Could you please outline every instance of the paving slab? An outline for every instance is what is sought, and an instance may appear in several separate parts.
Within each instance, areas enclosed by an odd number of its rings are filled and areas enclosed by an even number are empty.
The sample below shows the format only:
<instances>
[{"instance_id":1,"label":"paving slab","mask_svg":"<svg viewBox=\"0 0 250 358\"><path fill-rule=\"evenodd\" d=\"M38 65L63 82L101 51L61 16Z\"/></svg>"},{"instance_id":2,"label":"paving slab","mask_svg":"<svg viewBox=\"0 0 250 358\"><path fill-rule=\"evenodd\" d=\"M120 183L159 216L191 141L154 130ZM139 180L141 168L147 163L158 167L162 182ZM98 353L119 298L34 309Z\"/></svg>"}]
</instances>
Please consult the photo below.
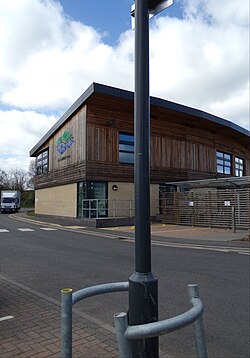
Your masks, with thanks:
<instances>
[{"instance_id":1,"label":"paving slab","mask_svg":"<svg viewBox=\"0 0 250 358\"><path fill-rule=\"evenodd\" d=\"M60 357L60 302L59 302L31 289L0 275L0 358L49 357ZM102 357L118 357L116 345L115 335L111 332L100 325L94 323L79 314L73 313L73 357L91 357L95 358Z\"/></svg>"}]
</instances>

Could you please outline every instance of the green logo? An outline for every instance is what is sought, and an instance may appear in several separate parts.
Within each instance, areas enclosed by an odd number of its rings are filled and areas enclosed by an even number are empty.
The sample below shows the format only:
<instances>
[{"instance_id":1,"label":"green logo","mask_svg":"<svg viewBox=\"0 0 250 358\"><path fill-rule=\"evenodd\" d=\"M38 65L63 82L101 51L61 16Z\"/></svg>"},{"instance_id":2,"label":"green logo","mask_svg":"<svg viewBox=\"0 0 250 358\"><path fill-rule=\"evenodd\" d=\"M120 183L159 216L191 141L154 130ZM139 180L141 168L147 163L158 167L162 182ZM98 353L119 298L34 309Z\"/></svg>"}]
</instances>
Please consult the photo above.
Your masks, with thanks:
<instances>
[{"instance_id":1,"label":"green logo","mask_svg":"<svg viewBox=\"0 0 250 358\"><path fill-rule=\"evenodd\" d=\"M63 154L74 142L74 138L72 134L67 130L63 133L63 134L56 142L56 149L58 153Z\"/></svg>"}]
</instances>

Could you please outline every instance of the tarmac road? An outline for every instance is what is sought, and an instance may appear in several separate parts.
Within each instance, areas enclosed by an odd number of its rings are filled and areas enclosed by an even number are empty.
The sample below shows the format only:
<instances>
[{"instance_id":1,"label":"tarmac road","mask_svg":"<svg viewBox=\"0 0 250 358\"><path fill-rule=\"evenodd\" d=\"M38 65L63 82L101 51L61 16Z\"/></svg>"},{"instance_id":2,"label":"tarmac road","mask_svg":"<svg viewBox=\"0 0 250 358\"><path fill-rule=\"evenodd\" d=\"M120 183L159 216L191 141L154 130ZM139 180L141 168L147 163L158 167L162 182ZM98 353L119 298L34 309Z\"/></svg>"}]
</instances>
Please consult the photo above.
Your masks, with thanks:
<instances>
[{"instance_id":1,"label":"tarmac road","mask_svg":"<svg viewBox=\"0 0 250 358\"><path fill-rule=\"evenodd\" d=\"M133 272L133 265L134 246L132 241L119 239L117 235L109 236L108 232L98 230L89 234L83 229L66 229L52 227L17 221L10 218L6 215L0 215L0 262L2 275L38 291L52 298L59 299L60 295L60 289L64 287L71 287L75 290L100 283L126 281ZM198 283L201 298L205 305L204 319L209 357L242 358L249 358L249 257L244 250L248 246L240 243L232 246L239 247L238 251L216 251L208 249L181 248L178 241L176 246L163 246L164 240L160 239L161 245L152 245L153 271L159 279L159 305L160 319L171 317L189 309L187 290L187 283ZM89 299L78 304L78 308L84 312L113 326L113 313L127 310L127 293L117 293ZM179 331L160 338L160 348L175 357L195 357L195 349L191 326Z\"/></svg>"}]
</instances>

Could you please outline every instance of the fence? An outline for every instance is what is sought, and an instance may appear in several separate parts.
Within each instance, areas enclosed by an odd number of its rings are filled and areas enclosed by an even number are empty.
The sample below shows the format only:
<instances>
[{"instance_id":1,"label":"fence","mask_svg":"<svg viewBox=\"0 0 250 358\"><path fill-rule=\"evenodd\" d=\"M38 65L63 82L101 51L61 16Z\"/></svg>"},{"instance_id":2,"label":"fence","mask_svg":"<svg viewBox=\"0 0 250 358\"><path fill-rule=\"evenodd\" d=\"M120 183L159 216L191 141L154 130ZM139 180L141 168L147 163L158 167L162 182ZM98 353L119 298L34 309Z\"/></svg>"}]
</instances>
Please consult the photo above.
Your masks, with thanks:
<instances>
[{"instance_id":1,"label":"fence","mask_svg":"<svg viewBox=\"0 0 250 358\"><path fill-rule=\"evenodd\" d=\"M134 200L107 199L82 199L82 218L93 218L108 217L112 218L123 217L128 217L130 218L134 216Z\"/></svg>"},{"instance_id":2,"label":"fence","mask_svg":"<svg viewBox=\"0 0 250 358\"><path fill-rule=\"evenodd\" d=\"M250 229L250 188L245 189L236 189L210 190L187 192L178 192L164 193L164 197L160 201L160 210L162 222L180 225L232 228L243 229Z\"/></svg>"},{"instance_id":3,"label":"fence","mask_svg":"<svg viewBox=\"0 0 250 358\"><path fill-rule=\"evenodd\" d=\"M115 326L119 353L121 358L133 358L131 347L131 340L155 337L172 332L176 331L189 325L194 323L194 328L197 358L207 358L207 354L206 343L203 325L202 315L204 307L199 297L198 285L194 284L188 284L188 290L191 309L179 315L160 321L132 326L128 326L128 316L124 312L114 315ZM108 293L125 291L129 290L129 282L117 282L115 283L110 283L89 287L73 292L71 288L66 288L61 290L61 358L72 358L72 333L73 305L81 300L98 295Z\"/></svg>"}]
</instances>

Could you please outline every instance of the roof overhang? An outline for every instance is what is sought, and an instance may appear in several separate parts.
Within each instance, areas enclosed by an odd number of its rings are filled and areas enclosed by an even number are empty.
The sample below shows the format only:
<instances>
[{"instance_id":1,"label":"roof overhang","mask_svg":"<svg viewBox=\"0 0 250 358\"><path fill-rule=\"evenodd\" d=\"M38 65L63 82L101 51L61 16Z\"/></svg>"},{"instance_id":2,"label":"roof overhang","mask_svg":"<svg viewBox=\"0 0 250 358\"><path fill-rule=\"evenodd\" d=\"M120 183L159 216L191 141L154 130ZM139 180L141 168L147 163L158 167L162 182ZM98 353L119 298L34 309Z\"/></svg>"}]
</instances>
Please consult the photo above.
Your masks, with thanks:
<instances>
[{"instance_id":1,"label":"roof overhang","mask_svg":"<svg viewBox=\"0 0 250 358\"><path fill-rule=\"evenodd\" d=\"M66 112L62 116L54 125L40 140L30 151L30 157L35 156L38 154L41 147L47 141L80 109L91 96L95 93L116 97L127 100L134 101L134 92L97 83L92 83L87 89ZM151 106L161 107L168 110L174 111L202 119L208 122L213 123L217 126L221 128L228 128L236 132L241 135L245 136L250 137L250 132L247 130L229 121L219 117L210 114L206 112L173 102L159 98L155 97L150 97L150 102Z\"/></svg>"},{"instance_id":2,"label":"roof overhang","mask_svg":"<svg viewBox=\"0 0 250 358\"><path fill-rule=\"evenodd\" d=\"M168 182L165 184L173 185L177 186L182 189L188 189L209 188L219 188L224 189L243 188L250 187L250 176L244 176L242 177L234 177L222 178L210 179L194 180L186 181L172 182Z\"/></svg>"}]
</instances>

